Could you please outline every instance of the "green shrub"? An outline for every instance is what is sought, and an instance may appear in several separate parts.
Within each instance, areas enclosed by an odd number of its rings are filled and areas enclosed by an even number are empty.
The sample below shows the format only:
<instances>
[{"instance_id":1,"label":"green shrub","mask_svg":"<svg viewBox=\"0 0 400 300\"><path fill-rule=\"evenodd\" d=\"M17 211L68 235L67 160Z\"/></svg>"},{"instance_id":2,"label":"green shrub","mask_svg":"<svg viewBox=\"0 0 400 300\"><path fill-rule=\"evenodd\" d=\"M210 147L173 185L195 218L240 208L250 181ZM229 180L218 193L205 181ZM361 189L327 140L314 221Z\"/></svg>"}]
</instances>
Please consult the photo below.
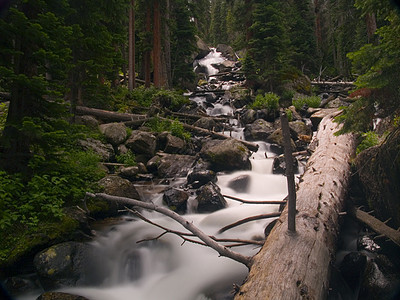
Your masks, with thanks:
<instances>
[{"instance_id":1,"label":"green shrub","mask_svg":"<svg viewBox=\"0 0 400 300\"><path fill-rule=\"evenodd\" d=\"M378 145L380 141L378 136L375 132L371 131L370 131L363 134L362 135L362 139L363 139L359 145L357 146L356 153L358 154L367 149L373 146Z\"/></svg>"},{"instance_id":2,"label":"green shrub","mask_svg":"<svg viewBox=\"0 0 400 300\"><path fill-rule=\"evenodd\" d=\"M320 97L316 96L310 96L298 95L293 98L292 103L298 111L304 107L304 105L305 105L309 106L307 107L318 108L321 102L321 101Z\"/></svg>"},{"instance_id":3,"label":"green shrub","mask_svg":"<svg viewBox=\"0 0 400 300\"><path fill-rule=\"evenodd\" d=\"M128 150L128 152L124 154L116 155L116 158L117 162L130 166L134 166L137 165L135 154L130 150Z\"/></svg>"},{"instance_id":4,"label":"green shrub","mask_svg":"<svg viewBox=\"0 0 400 300\"><path fill-rule=\"evenodd\" d=\"M8 107L6 103L0 103L0 134L4 129L4 128L6 121L8 113Z\"/></svg>"},{"instance_id":5,"label":"green shrub","mask_svg":"<svg viewBox=\"0 0 400 300\"><path fill-rule=\"evenodd\" d=\"M155 117L150 120L146 124L152 131L157 132L162 132L167 131L171 133L173 135L180 138L185 140L189 140L191 136L191 134L185 130L182 123L177 120L172 120L168 119L168 120Z\"/></svg>"},{"instance_id":6,"label":"green shrub","mask_svg":"<svg viewBox=\"0 0 400 300\"><path fill-rule=\"evenodd\" d=\"M280 97L274 93L270 92L269 93L265 93L264 96L262 94L258 94L255 99L255 100L251 106L251 108L256 109L262 109L277 110L279 107L279 101Z\"/></svg>"}]
</instances>

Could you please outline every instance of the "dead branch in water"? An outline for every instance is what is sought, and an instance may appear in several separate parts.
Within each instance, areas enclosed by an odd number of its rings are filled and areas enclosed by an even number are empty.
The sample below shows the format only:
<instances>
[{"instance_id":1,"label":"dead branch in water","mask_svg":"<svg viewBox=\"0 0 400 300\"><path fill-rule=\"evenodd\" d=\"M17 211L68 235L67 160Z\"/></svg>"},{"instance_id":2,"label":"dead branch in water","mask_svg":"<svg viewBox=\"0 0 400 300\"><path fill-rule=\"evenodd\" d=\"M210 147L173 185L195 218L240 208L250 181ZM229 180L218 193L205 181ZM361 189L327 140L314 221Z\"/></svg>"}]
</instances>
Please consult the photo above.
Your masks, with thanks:
<instances>
[{"instance_id":1,"label":"dead branch in water","mask_svg":"<svg viewBox=\"0 0 400 300\"><path fill-rule=\"evenodd\" d=\"M154 222L145 217L137 211L127 208L126 210L134 214L145 222L164 230L165 231L156 237L149 238L137 241L137 243L145 242L147 241L156 240L160 238L167 233L171 233L177 235L182 238L185 242L187 241L193 243L205 246L207 246L205 243L197 240L190 239L187 237L195 237L194 233L190 233L179 231L173 230L161 225ZM239 246L248 245L253 244L251 245L256 245L263 246L264 241L249 240L237 239L220 239L213 236L209 236L214 240L221 243L225 243L229 242L235 244L226 245L224 246L230 248Z\"/></svg>"},{"instance_id":2,"label":"dead branch in water","mask_svg":"<svg viewBox=\"0 0 400 300\"><path fill-rule=\"evenodd\" d=\"M239 220L240 221L235 222L224 227L219 230L218 233L222 233L232 228L236 227L245 223L257 220L269 218L278 217L282 214L279 212L275 213L265 214L253 216Z\"/></svg>"},{"instance_id":3,"label":"dead branch in water","mask_svg":"<svg viewBox=\"0 0 400 300\"><path fill-rule=\"evenodd\" d=\"M245 265L250 269L253 262L252 257L242 255L229 249L225 246L220 244L206 234L187 220L178 214L171 210L167 208L155 205L154 203L150 203L144 202L134 199L123 197L113 196L103 193L86 193L86 197L97 198L112 202L116 202L127 205L140 207L146 209L158 212L175 220L185 228L191 232L201 240L208 246L216 251L222 256L230 258Z\"/></svg>"},{"instance_id":4,"label":"dead branch in water","mask_svg":"<svg viewBox=\"0 0 400 300\"><path fill-rule=\"evenodd\" d=\"M269 200L261 201L245 200L237 197L226 195L222 195L222 196L230 199L233 200L241 202L245 204L284 204L287 202L284 200Z\"/></svg>"}]
</instances>

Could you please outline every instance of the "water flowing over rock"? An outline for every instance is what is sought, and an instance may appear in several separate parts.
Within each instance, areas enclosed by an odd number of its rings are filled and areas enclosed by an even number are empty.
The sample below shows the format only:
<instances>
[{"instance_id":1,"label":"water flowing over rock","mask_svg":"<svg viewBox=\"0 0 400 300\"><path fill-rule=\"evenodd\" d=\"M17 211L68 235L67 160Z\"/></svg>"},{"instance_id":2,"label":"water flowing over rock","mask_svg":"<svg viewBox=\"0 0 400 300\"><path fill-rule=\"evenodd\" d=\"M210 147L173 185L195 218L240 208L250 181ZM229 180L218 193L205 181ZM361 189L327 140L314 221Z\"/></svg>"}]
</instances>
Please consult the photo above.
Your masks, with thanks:
<instances>
[{"instance_id":1,"label":"water flowing over rock","mask_svg":"<svg viewBox=\"0 0 400 300\"><path fill-rule=\"evenodd\" d=\"M127 137L127 128L124 123L110 123L106 124L103 124L99 126L101 132L105 137L108 142L115 146L117 146L125 141Z\"/></svg>"},{"instance_id":2,"label":"water flowing over rock","mask_svg":"<svg viewBox=\"0 0 400 300\"><path fill-rule=\"evenodd\" d=\"M192 168L196 160L196 157L188 155L171 154L167 154L163 153L165 154L155 156L148 162L147 167L148 170L156 174L161 178L167 178L186 177L189 172Z\"/></svg>"},{"instance_id":3,"label":"water flowing over rock","mask_svg":"<svg viewBox=\"0 0 400 300\"><path fill-rule=\"evenodd\" d=\"M86 244L73 242L67 242L65 243L55 245L37 254L34 259L34 265L42 285L46 290L51 289L74 286L79 283L83 283L85 276L85 262L87 261L90 247Z\"/></svg>"},{"instance_id":4,"label":"water flowing over rock","mask_svg":"<svg viewBox=\"0 0 400 300\"><path fill-rule=\"evenodd\" d=\"M111 144L103 144L101 141L90 138L87 138L89 139L79 141L79 145L85 150L92 151L97 154L101 157L103 161L111 161L114 156L115 155L114 150Z\"/></svg>"},{"instance_id":5,"label":"water flowing over rock","mask_svg":"<svg viewBox=\"0 0 400 300\"><path fill-rule=\"evenodd\" d=\"M228 187L239 193L243 193L247 191L249 187L251 179L252 178L248 175L241 175L233 179L229 182Z\"/></svg>"},{"instance_id":6,"label":"water flowing over rock","mask_svg":"<svg viewBox=\"0 0 400 300\"><path fill-rule=\"evenodd\" d=\"M207 161L211 164L211 168L215 171L228 171L239 170L243 169L247 170L251 168L249 157L250 157L250 152L243 144L236 140L232 139L228 139L221 141L212 141L206 142L201 151L200 155Z\"/></svg>"},{"instance_id":7,"label":"water flowing over rock","mask_svg":"<svg viewBox=\"0 0 400 300\"><path fill-rule=\"evenodd\" d=\"M224 44L218 44L216 50L216 51L221 52L224 57L232 61L236 61L237 60L237 56L235 52L231 46Z\"/></svg>"},{"instance_id":8,"label":"water flowing over rock","mask_svg":"<svg viewBox=\"0 0 400 300\"><path fill-rule=\"evenodd\" d=\"M226 207L227 203L223 196L222 196L220 192L220 188L215 184L210 182L201 187L198 191L198 195L196 198L198 205L196 210L200 213L212 212Z\"/></svg>"}]
</instances>

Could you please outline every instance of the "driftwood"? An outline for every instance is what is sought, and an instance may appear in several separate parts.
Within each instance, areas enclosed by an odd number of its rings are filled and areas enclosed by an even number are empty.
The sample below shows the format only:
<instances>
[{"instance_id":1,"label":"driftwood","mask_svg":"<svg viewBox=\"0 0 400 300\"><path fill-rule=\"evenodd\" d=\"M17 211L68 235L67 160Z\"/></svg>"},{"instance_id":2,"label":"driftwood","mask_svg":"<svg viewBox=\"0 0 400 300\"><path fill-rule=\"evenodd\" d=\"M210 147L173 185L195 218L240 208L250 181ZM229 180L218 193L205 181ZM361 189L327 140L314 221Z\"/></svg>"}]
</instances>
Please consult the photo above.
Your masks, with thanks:
<instances>
[{"instance_id":1,"label":"driftwood","mask_svg":"<svg viewBox=\"0 0 400 300\"><path fill-rule=\"evenodd\" d=\"M284 200L273 200L257 201L247 200L232 196L227 195L223 195L223 197L231 199L237 201L247 204L285 204L288 203Z\"/></svg>"},{"instance_id":2,"label":"driftwood","mask_svg":"<svg viewBox=\"0 0 400 300\"><path fill-rule=\"evenodd\" d=\"M212 136L213 138L222 139L228 139L232 137L230 137L225 135L214 131L210 131L206 129L183 123L183 127L188 130L199 134ZM257 151L259 146L257 144L241 140L237 140L240 142L244 145L251 151L255 152Z\"/></svg>"},{"instance_id":3,"label":"driftwood","mask_svg":"<svg viewBox=\"0 0 400 300\"><path fill-rule=\"evenodd\" d=\"M356 86L354 84L354 82L344 82L326 81L313 81L312 80L311 85L322 86L340 87Z\"/></svg>"},{"instance_id":4,"label":"driftwood","mask_svg":"<svg viewBox=\"0 0 400 300\"><path fill-rule=\"evenodd\" d=\"M146 116L144 115L125 113L121 113L92 108L80 106L76 106L75 110L76 114L81 115L91 115L105 121L116 122L133 121L146 119Z\"/></svg>"},{"instance_id":5,"label":"driftwood","mask_svg":"<svg viewBox=\"0 0 400 300\"><path fill-rule=\"evenodd\" d=\"M230 229L249 222L262 219L277 217L278 217L282 214L279 212L278 213L274 213L264 214L253 216L245 218L233 223L226 226L225 226L218 231L218 233L222 233Z\"/></svg>"},{"instance_id":6,"label":"driftwood","mask_svg":"<svg viewBox=\"0 0 400 300\"><path fill-rule=\"evenodd\" d=\"M388 226L383 222L377 219L369 214L368 213L356 208L352 208L351 210L350 208L350 214L356 218L359 221L371 228L375 232L388 238L392 241L399 246L400 246L400 231L394 229Z\"/></svg>"},{"instance_id":7,"label":"driftwood","mask_svg":"<svg viewBox=\"0 0 400 300\"><path fill-rule=\"evenodd\" d=\"M218 252L220 256L227 257L246 265L249 269L253 261L251 257L245 256L239 253L233 251L229 249L225 246L220 244L203 232L198 228L178 214L171 210L165 207L159 206L152 203L144 202L134 199L124 197L112 196L107 194L101 193L94 194L92 193L86 193L86 197L97 198L112 202L117 202L121 204L140 207L146 209L158 212L175 220L185 228L191 232L208 246Z\"/></svg>"},{"instance_id":8,"label":"driftwood","mask_svg":"<svg viewBox=\"0 0 400 300\"><path fill-rule=\"evenodd\" d=\"M354 137L350 135L333 136L338 129L338 125L334 123L331 115L324 118L321 123L316 137L320 144L309 160L297 193L296 233L287 232L288 213L286 207L272 230L260 252L254 257L254 261L246 281L236 295L235 300L252 299L325 299L329 288L329 268L334 255L339 226L338 222L339 214L343 209L345 196L351 172L349 161L355 149Z\"/></svg>"}]
</instances>

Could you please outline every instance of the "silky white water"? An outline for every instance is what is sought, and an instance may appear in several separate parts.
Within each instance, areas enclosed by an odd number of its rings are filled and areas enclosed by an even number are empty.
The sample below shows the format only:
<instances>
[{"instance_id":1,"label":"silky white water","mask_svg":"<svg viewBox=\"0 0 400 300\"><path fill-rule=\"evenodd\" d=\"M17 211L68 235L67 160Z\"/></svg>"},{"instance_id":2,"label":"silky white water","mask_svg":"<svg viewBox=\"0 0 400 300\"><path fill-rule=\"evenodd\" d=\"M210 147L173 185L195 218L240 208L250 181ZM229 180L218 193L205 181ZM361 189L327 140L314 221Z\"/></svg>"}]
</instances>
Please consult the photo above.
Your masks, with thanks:
<instances>
[{"instance_id":1,"label":"silky white water","mask_svg":"<svg viewBox=\"0 0 400 300\"><path fill-rule=\"evenodd\" d=\"M151 300L205 300L220 292L228 294L234 284L241 285L247 274L247 267L233 260L219 256L217 252L210 248L184 241L178 236L170 233L160 236L165 230L128 216L125 222L99 234L92 243L93 247L87 281L93 284L61 290L93 300L124 300L128 299ZM223 194L256 201L269 200L281 200L286 197L287 192L286 177L272 174L273 154L265 142L258 142L259 150L251 155L252 170L218 174L217 184ZM222 227L251 216L275 212L279 211L279 205L246 204L226 198L228 206L224 209L208 214L197 214L189 213L183 216L206 233L220 238L243 239L264 239L264 228L274 219L259 220L246 223L219 234L217 233ZM145 217L166 228L187 232L184 228L176 222L158 213L142 211ZM142 185L137 188L143 196L143 200L150 201L162 206L162 187ZM199 63L208 67L215 63L224 60L217 52L213 51ZM246 255L255 255L259 250L259 246L247 245L232 249ZM227 114L233 113L232 108L228 111L221 105L207 112L212 115ZM238 139L244 139L243 128L236 128L234 131L224 133ZM247 184L239 190L231 183L238 178L245 177ZM172 182L174 186L180 187L186 179L182 178ZM194 100L200 104L206 99L197 96ZM188 211L193 212L193 202L189 200ZM210 67L209 74L215 74ZM231 125L235 125L235 121L231 119ZM23 299L36 299L36 296Z\"/></svg>"}]
</instances>

